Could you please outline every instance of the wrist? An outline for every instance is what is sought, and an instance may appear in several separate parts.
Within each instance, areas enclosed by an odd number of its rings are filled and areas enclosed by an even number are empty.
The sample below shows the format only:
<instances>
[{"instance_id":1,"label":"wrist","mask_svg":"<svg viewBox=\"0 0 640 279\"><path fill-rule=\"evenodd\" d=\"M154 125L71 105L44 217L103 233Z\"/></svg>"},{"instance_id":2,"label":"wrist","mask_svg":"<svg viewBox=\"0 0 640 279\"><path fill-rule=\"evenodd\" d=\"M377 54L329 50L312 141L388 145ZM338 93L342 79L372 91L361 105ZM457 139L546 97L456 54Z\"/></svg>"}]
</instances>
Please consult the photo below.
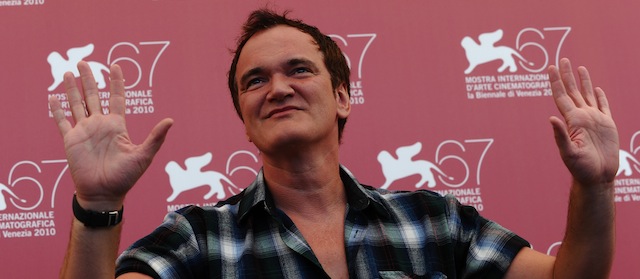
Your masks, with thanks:
<instances>
[{"instance_id":1,"label":"wrist","mask_svg":"<svg viewBox=\"0 0 640 279\"><path fill-rule=\"evenodd\" d=\"M581 191L592 194L608 194L612 193L615 187L615 182L611 181L592 183L584 183L574 179L573 182L572 188L580 189Z\"/></svg>"},{"instance_id":2,"label":"wrist","mask_svg":"<svg viewBox=\"0 0 640 279\"><path fill-rule=\"evenodd\" d=\"M102 196L92 195L87 196L86 194L82 194L78 192L75 192L74 195L77 201L82 208L87 210L100 211L109 211L121 208L124 203L124 197L115 197L111 198Z\"/></svg>"},{"instance_id":3,"label":"wrist","mask_svg":"<svg viewBox=\"0 0 640 279\"><path fill-rule=\"evenodd\" d=\"M105 209L105 207L96 207L100 210L95 210L86 208L81 205L78 200L76 194L74 194L72 202L73 213L75 218L82 223L87 227L98 228L113 227L117 225L122 221L123 217L123 206L120 204L119 209L115 209L112 207ZM96 208L95 206L90 208Z\"/></svg>"}]
</instances>

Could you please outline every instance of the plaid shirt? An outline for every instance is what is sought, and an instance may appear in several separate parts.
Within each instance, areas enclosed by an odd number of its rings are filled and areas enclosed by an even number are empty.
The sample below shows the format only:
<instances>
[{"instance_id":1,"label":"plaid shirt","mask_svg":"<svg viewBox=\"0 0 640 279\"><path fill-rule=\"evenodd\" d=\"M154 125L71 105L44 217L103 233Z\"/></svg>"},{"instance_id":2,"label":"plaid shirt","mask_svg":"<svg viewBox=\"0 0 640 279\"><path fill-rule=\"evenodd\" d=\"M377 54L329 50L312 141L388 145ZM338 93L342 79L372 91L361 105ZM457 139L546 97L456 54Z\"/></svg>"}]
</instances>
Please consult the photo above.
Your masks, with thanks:
<instances>
[{"instance_id":1,"label":"plaid shirt","mask_svg":"<svg viewBox=\"0 0 640 279\"><path fill-rule=\"evenodd\" d=\"M526 241L495 223L482 218L473 207L461 205L452 195L443 197L431 191L393 192L362 185L345 169L341 168L340 172L347 194L348 202L345 226L345 246L350 278L501 278L518 251L528 245ZM129 272L140 272L156 278L329 278L294 223L276 207L260 172L254 182L241 193L213 207L189 206L167 215L162 225L149 235L135 243L118 258L117 275Z\"/></svg>"}]
</instances>

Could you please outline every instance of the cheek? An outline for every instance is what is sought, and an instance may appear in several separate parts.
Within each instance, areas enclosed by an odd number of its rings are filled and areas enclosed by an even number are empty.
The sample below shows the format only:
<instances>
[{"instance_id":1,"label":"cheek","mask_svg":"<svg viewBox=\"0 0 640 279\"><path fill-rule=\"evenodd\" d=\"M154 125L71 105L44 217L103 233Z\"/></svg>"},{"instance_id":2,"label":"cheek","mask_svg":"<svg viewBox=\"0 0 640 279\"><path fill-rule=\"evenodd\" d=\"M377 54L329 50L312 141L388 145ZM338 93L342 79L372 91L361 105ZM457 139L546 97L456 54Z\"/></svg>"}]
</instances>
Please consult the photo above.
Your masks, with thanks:
<instances>
[{"instance_id":1,"label":"cheek","mask_svg":"<svg viewBox=\"0 0 640 279\"><path fill-rule=\"evenodd\" d=\"M248 96L241 96L243 97L239 97L238 102L239 108L242 115L244 116L249 109L250 101L247 97Z\"/></svg>"},{"instance_id":2,"label":"cheek","mask_svg":"<svg viewBox=\"0 0 640 279\"><path fill-rule=\"evenodd\" d=\"M239 105L240 113L245 123L250 122L255 118L259 116L260 112L260 104L259 100L256 96L246 95L248 96L243 96L239 98L238 105Z\"/></svg>"}]
</instances>

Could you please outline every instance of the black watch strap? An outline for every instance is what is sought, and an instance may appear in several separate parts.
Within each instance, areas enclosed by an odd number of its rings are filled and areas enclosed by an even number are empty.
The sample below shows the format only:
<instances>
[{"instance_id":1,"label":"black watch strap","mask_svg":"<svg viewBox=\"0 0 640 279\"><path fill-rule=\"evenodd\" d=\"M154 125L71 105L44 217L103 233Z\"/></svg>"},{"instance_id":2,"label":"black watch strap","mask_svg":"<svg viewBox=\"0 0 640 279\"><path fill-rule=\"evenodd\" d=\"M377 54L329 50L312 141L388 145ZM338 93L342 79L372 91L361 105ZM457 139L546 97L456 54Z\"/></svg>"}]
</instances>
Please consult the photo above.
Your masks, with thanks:
<instances>
[{"instance_id":1,"label":"black watch strap","mask_svg":"<svg viewBox=\"0 0 640 279\"><path fill-rule=\"evenodd\" d=\"M96 228L103 227L111 227L115 226L121 222L123 218L123 207L119 210L108 211L98 212L100 211L86 210L81 207L76 198L76 194L74 194L73 199L73 211L75 218L81 222L87 227L92 227Z\"/></svg>"}]
</instances>

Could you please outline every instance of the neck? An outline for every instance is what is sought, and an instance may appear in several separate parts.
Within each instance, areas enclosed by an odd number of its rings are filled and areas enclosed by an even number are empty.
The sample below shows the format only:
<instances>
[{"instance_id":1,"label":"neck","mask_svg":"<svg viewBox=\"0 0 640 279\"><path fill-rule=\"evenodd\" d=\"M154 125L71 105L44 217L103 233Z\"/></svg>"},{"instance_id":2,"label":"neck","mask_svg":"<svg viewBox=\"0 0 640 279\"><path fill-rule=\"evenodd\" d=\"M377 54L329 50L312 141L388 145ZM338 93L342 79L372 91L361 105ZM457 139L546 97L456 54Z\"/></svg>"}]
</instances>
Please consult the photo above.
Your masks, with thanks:
<instances>
[{"instance_id":1,"label":"neck","mask_svg":"<svg viewBox=\"0 0 640 279\"><path fill-rule=\"evenodd\" d=\"M346 203L346 196L339 170L338 148L337 143L335 147L310 149L293 154L289 153L285 156L274 157L262 154L264 165L264 175L277 207L290 215L297 215L317 218L329 212L343 214Z\"/></svg>"}]
</instances>

